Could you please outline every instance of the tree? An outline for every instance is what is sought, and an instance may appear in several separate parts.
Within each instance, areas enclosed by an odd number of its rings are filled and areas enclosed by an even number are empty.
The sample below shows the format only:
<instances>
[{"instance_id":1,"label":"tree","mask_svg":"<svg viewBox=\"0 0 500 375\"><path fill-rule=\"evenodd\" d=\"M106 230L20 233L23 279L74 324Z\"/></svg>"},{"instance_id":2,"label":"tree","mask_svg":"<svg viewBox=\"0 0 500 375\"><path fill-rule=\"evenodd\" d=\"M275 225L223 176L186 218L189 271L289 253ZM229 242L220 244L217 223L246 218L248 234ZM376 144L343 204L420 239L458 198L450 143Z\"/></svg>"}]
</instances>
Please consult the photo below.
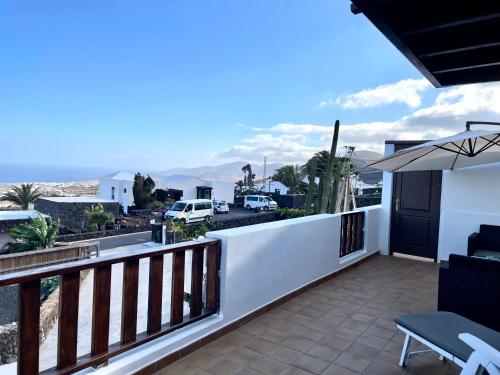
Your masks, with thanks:
<instances>
[{"instance_id":1,"label":"tree","mask_svg":"<svg viewBox=\"0 0 500 375\"><path fill-rule=\"evenodd\" d=\"M253 188L254 182L253 184L253 179L254 181L256 175L252 172L252 168L250 164L248 164L242 167L242 169L245 175L244 178L244 184L250 188Z\"/></svg>"},{"instance_id":2,"label":"tree","mask_svg":"<svg viewBox=\"0 0 500 375\"><path fill-rule=\"evenodd\" d=\"M149 176L146 178L139 173L136 173L134 178L133 193L134 199L134 203L135 207L139 209L143 209L148 208L154 199L153 193L155 185L154 180Z\"/></svg>"},{"instance_id":3,"label":"tree","mask_svg":"<svg viewBox=\"0 0 500 375\"><path fill-rule=\"evenodd\" d=\"M289 193L293 194L304 193L306 184L302 181L304 176L299 166L295 165L286 165L276 170L275 174L272 177L273 180L282 182L289 189Z\"/></svg>"},{"instance_id":4,"label":"tree","mask_svg":"<svg viewBox=\"0 0 500 375\"><path fill-rule=\"evenodd\" d=\"M100 202L99 204L89 207L85 209L85 215L89 220L89 225L97 225L98 228L100 228L107 223L113 222L115 218L114 214L110 212L105 211L103 206Z\"/></svg>"},{"instance_id":5,"label":"tree","mask_svg":"<svg viewBox=\"0 0 500 375\"><path fill-rule=\"evenodd\" d=\"M15 240L7 243L4 247L11 253L21 252L49 248L54 246L56 234L57 235L59 227L59 221L55 222L50 218L45 218L40 214L38 214L37 218L33 219L28 223L19 225L9 231L10 236Z\"/></svg>"},{"instance_id":6,"label":"tree","mask_svg":"<svg viewBox=\"0 0 500 375\"><path fill-rule=\"evenodd\" d=\"M315 181L317 173L317 166L318 160L313 157L312 160L311 158L312 162L308 167L308 185L305 206L305 215L309 215L311 209L313 197L313 195L316 189L316 185Z\"/></svg>"},{"instance_id":7,"label":"tree","mask_svg":"<svg viewBox=\"0 0 500 375\"><path fill-rule=\"evenodd\" d=\"M302 166L302 173L305 175L309 175L313 170L315 173L315 177L320 177L322 172L326 171L328 166L328 162L330 157L330 153L326 149L321 151L317 152Z\"/></svg>"},{"instance_id":8,"label":"tree","mask_svg":"<svg viewBox=\"0 0 500 375\"><path fill-rule=\"evenodd\" d=\"M22 184L19 186L14 186L12 191L8 192L2 199L3 200L11 202L20 206L25 210L28 209L30 204L35 202L41 195L39 189L32 184Z\"/></svg>"}]
</instances>

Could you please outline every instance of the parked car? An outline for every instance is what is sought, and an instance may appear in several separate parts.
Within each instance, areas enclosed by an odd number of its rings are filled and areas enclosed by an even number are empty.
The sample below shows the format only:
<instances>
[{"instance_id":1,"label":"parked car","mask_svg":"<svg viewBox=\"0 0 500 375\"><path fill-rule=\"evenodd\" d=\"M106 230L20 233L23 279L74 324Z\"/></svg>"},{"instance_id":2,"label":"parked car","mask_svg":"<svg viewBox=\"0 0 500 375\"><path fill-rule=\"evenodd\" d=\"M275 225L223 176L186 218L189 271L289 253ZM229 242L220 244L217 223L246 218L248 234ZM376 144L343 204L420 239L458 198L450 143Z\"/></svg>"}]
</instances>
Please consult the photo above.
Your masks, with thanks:
<instances>
[{"instance_id":1,"label":"parked car","mask_svg":"<svg viewBox=\"0 0 500 375\"><path fill-rule=\"evenodd\" d=\"M229 207L226 201L219 201L215 200L214 199L213 204L214 213L229 213Z\"/></svg>"},{"instance_id":2,"label":"parked car","mask_svg":"<svg viewBox=\"0 0 500 375\"><path fill-rule=\"evenodd\" d=\"M199 221L211 222L213 218L213 210L212 201L207 199L196 199L192 200L185 200L177 201L170 209L167 213L165 217L167 220L170 219L174 221L178 221L183 222L187 224L194 222L201 222Z\"/></svg>"},{"instance_id":3,"label":"parked car","mask_svg":"<svg viewBox=\"0 0 500 375\"><path fill-rule=\"evenodd\" d=\"M257 211L265 211L274 210L278 208L278 204L271 197L260 195L249 195L245 197L244 204L245 209L253 209Z\"/></svg>"}]
</instances>

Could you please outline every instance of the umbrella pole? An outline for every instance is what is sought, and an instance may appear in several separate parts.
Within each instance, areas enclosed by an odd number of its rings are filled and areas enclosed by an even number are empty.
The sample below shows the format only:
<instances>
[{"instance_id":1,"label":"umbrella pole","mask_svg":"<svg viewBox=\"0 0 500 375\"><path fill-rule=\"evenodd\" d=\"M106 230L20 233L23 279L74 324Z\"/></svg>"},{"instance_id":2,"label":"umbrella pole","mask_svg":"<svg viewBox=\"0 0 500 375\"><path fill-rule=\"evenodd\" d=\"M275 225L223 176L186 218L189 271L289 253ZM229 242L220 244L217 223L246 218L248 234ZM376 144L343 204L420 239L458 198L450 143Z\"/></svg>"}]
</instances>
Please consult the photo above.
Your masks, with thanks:
<instances>
[{"instance_id":1,"label":"umbrella pole","mask_svg":"<svg viewBox=\"0 0 500 375\"><path fill-rule=\"evenodd\" d=\"M470 131L470 126L473 125L481 124L486 125L493 125L500 126L500 122L492 122L474 121L466 121L466 131Z\"/></svg>"}]
</instances>

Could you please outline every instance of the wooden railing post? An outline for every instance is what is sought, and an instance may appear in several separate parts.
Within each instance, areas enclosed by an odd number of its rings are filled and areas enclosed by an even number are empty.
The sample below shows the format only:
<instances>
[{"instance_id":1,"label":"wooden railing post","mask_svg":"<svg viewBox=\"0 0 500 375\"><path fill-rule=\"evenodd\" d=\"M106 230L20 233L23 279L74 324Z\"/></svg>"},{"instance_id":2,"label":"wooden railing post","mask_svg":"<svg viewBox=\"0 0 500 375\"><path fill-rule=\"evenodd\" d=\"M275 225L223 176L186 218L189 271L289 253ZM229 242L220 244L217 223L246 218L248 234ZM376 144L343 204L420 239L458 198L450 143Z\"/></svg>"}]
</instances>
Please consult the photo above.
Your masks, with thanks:
<instances>
[{"instance_id":1,"label":"wooden railing post","mask_svg":"<svg viewBox=\"0 0 500 375\"><path fill-rule=\"evenodd\" d=\"M91 355L97 355L108 351L109 341L110 304L111 267L111 264L94 268L93 310L92 311L92 327L91 350Z\"/></svg>"},{"instance_id":2,"label":"wooden railing post","mask_svg":"<svg viewBox=\"0 0 500 375\"><path fill-rule=\"evenodd\" d=\"M18 374L27 375L38 374L39 370L39 336L40 314L40 279L36 280L23 282L19 284L18 312L18 357L17 368Z\"/></svg>"},{"instance_id":3,"label":"wooden railing post","mask_svg":"<svg viewBox=\"0 0 500 375\"><path fill-rule=\"evenodd\" d=\"M207 310L212 311L217 311L219 307L219 248L218 244L216 245L211 245L207 247L207 267L206 302L206 306Z\"/></svg>"},{"instance_id":4,"label":"wooden railing post","mask_svg":"<svg viewBox=\"0 0 500 375\"><path fill-rule=\"evenodd\" d=\"M185 251L177 251L172 254L172 275L171 298L171 306L170 323L173 325L181 323L183 319L184 291L185 263Z\"/></svg>"},{"instance_id":5,"label":"wooden railing post","mask_svg":"<svg viewBox=\"0 0 500 375\"><path fill-rule=\"evenodd\" d=\"M164 259L164 255L150 257L149 280L148 309L147 332L152 333L160 331L161 327L162 298L163 290L163 277Z\"/></svg>"},{"instance_id":6,"label":"wooden railing post","mask_svg":"<svg viewBox=\"0 0 500 375\"><path fill-rule=\"evenodd\" d=\"M139 262L138 258L124 262L123 275L122 302L121 336L121 343L124 344L136 339L137 329L137 314L138 292Z\"/></svg>"},{"instance_id":7,"label":"wooden railing post","mask_svg":"<svg viewBox=\"0 0 500 375\"><path fill-rule=\"evenodd\" d=\"M62 368L76 363L77 357L78 316L79 306L80 271L63 274L61 278L59 309L58 339L57 358L57 367Z\"/></svg>"},{"instance_id":8,"label":"wooden railing post","mask_svg":"<svg viewBox=\"0 0 500 375\"><path fill-rule=\"evenodd\" d=\"M203 273L204 251L204 247L193 249L192 256L191 288L191 296L190 317L196 317L202 314L202 303Z\"/></svg>"}]
</instances>

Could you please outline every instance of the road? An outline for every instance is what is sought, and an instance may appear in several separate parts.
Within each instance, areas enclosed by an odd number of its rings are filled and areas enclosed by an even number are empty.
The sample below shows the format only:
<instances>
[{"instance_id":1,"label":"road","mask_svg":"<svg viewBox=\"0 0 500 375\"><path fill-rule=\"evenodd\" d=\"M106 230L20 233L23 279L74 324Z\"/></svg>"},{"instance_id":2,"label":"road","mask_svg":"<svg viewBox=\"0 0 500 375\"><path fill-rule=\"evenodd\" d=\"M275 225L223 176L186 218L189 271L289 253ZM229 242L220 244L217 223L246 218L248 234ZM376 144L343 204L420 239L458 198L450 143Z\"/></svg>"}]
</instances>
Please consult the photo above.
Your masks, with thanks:
<instances>
[{"instance_id":1,"label":"road","mask_svg":"<svg viewBox=\"0 0 500 375\"><path fill-rule=\"evenodd\" d=\"M108 237L104 237L97 240L100 241L100 250L105 250L114 248L119 247L133 245L137 244L151 241L151 231L147 231L145 232L134 233L128 234Z\"/></svg>"},{"instance_id":2,"label":"road","mask_svg":"<svg viewBox=\"0 0 500 375\"><path fill-rule=\"evenodd\" d=\"M100 242L100 249L103 250L113 249L113 248L132 245L143 243L151 241L151 231L141 232L115 236L105 237L98 239ZM250 211L243 208L232 208L228 214L216 214L213 221L221 221L249 216L260 215L252 210Z\"/></svg>"}]
</instances>

